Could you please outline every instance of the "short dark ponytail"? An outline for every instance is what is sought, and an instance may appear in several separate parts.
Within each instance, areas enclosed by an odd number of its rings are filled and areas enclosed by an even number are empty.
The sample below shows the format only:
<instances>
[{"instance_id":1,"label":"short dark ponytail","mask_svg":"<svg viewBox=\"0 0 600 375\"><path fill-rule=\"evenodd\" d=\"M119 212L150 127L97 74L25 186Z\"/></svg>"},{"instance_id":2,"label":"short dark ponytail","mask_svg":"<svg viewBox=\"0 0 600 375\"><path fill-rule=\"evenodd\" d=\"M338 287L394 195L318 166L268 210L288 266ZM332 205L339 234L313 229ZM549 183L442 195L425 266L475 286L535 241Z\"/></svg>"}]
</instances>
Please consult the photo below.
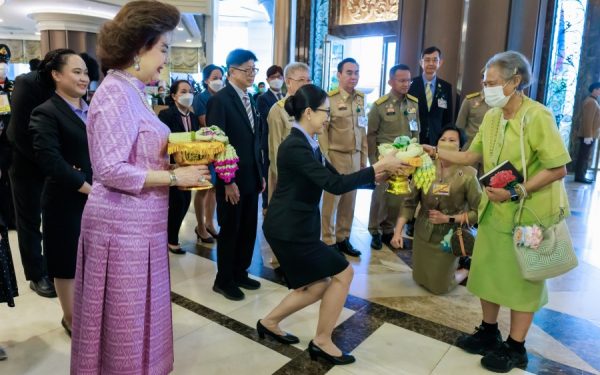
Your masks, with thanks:
<instances>
[{"instance_id":1,"label":"short dark ponytail","mask_svg":"<svg viewBox=\"0 0 600 375\"><path fill-rule=\"evenodd\" d=\"M287 98L284 108L289 115L294 117L299 122L306 108L308 108L315 110L325 102L327 98L327 93L318 86L312 84L308 84L301 87L294 95Z\"/></svg>"}]
</instances>

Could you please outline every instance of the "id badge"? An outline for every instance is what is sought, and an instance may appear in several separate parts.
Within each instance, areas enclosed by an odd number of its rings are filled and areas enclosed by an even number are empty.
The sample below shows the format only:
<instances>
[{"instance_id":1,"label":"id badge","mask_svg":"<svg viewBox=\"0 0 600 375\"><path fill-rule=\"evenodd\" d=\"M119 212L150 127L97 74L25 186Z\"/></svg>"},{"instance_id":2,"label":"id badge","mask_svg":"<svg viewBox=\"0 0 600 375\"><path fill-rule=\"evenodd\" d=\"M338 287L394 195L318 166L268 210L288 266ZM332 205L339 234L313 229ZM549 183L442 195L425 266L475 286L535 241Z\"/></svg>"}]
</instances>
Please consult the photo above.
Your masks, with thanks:
<instances>
[{"instance_id":1,"label":"id badge","mask_svg":"<svg viewBox=\"0 0 600 375\"><path fill-rule=\"evenodd\" d=\"M413 119L409 120L409 127L411 132L415 132L419 131L418 127L418 123L417 123L416 119Z\"/></svg>"},{"instance_id":2,"label":"id badge","mask_svg":"<svg viewBox=\"0 0 600 375\"><path fill-rule=\"evenodd\" d=\"M5 94L0 94L0 114L9 114L11 113L11 109L10 104L8 100L8 96Z\"/></svg>"},{"instance_id":3,"label":"id badge","mask_svg":"<svg viewBox=\"0 0 600 375\"><path fill-rule=\"evenodd\" d=\"M358 119L358 126L362 128L366 128L368 123L368 118L365 116L359 116Z\"/></svg>"},{"instance_id":4,"label":"id badge","mask_svg":"<svg viewBox=\"0 0 600 375\"><path fill-rule=\"evenodd\" d=\"M439 98L438 101L438 107L440 108L447 109L447 101L445 99L441 98Z\"/></svg>"},{"instance_id":5,"label":"id badge","mask_svg":"<svg viewBox=\"0 0 600 375\"><path fill-rule=\"evenodd\" d=\"M450 194L450 188L449 184L445 183L434 183L432 187L433 194L439 196L449 196Z\"/></svg>"}]
</instances>

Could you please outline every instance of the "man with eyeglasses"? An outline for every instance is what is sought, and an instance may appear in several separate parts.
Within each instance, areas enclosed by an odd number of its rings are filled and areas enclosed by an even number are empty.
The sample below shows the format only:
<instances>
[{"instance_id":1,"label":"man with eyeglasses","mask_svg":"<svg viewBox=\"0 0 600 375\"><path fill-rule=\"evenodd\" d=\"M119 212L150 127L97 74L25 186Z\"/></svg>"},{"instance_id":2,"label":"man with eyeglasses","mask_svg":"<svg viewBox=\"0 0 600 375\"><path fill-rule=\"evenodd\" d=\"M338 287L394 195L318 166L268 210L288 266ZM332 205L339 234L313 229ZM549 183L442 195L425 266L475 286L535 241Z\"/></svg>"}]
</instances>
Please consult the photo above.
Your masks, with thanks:
<instances>
[{"instance_id":1,"label":"man with eyeglasses","mask_svg":"<svg viewBox=\"0 0 600 375\"><path fill-rule=\"evenodd\" d=\"M408 93L418 98L419 102L419 116L421 128L420 133L420 142L426 144L436 144L440 134L441 130L444 126L453 122L452 89L451 84L437 77L437 72L443 64L442 54L439 48L432 46L422 51L420 65L422 69L422 76L413 81Z\"/></svg>"},{"instance_id":2,"label":"man with eyeglasses","mask_svg":"<svg viewBox=\"0 0 600 375\"><path fill-rule=\"evenodd\" d=\"M207 125L215 125L221 128L229 138L230 144L235 148L239 158L238 167L234 179L227 183L218 178L216 186L217 217L220 228L217 250L217 264L218 270L213 290L231 300L241 300L246 297L239 287L251 290L260 289L260 283L248 277L247 270L251 263L256 238L257 224L258 196L264 189L265 185L262 173L262 161L260 147L261 132L260 119L247 89L252 86L258 70L255 66L257 58L250 50L236 49L229 53L226 60L229 84L209 99L207 106Z\"/></svg>"},{"instance_id":3,"label":"man with eyeglasses","mask_svg":"<svg viewBox=\"0 0 600 375\"><path fill-rule=\"evenodd\" d=\"M419 137L418 99L408 93L411 82L410 68L406 65L400 64L393 66L390 70L388 83L391 87L391 91L376 101L370 111L368 117L368 129L367 136L369 161L371 165L377 162L379 155L377 147L383 143L392 143L397 136ZM371 248L379 251L384 243L391 248L390 242L393 236L397 217L403 198L387 194L388 183L383 183L376 186L372 194L369 217L369 231L372 235Z\"/></svg>"},{"instance_id":4,"label":"man with eyeglasses","mask_svg":"<svg viewBox=\"0 0 600 375\"><path fill-rule=\"evenodd\" d=\"M275 189L277 181L277 153L280 145L283 141L290 133L292 126L294 122L294 118L287 113L284 107L287 97L294 95L299 88L311 82L309 68L305 63L297 62L288 64L285 68L284 74L287 91L287 95L276 103L270 110L267 117L268 129L268 156L270 161L268 179L268 200L270 200Z\"/></svg>"},{"instance_id":5,"label":"man with eyeglasses","mask_svg":"<svg viewBox=\"0 0 600 375\"><path fill-rule=\"evenodd\" d=\"M366 133L367 121L364 94L356 89L359 77L359 66L354 58L346 58L338 64L337 77L339 81L339 88L333 90L328 93L330 104L331 116L329 125L325 132L318 139L324 154L340 174L350 174L367 166L367 142ZM350 256L360 256L361 252L355 249L349 240L354 214L356 190L339 196L325 192L323 196L322 211L322 240L327 244Z\"/></svg>"}]
</instances>

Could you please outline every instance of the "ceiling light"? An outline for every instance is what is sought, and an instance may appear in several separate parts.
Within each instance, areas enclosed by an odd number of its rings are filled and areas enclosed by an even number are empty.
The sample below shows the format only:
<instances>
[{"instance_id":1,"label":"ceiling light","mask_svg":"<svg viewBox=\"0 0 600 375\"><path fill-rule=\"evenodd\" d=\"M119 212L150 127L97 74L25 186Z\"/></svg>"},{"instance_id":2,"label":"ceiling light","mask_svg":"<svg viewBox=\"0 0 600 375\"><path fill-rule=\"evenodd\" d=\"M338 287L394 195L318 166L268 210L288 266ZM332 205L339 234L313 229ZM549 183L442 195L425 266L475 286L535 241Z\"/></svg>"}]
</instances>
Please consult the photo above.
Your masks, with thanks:
<instances>
[{"instance_id":1,"label":"ceiling light","mask_svg":"<svg viewBox=\"0 0 600 375\"><path fill-rule=\"evenodd\" d=\"M185 29L182 27L177 27L178 32L179 31L183 31Z\"/></svg>"},{"instance_id":2,"label":"ceiling light","mask_svg":"<svg viewBox=\"0 0 600 375\"><path fill-rule=\"evenodd\" d=\"M187 44L188 43L191 43L192 41L192 39L186 39Z\"/></svg>"}]
</instances>

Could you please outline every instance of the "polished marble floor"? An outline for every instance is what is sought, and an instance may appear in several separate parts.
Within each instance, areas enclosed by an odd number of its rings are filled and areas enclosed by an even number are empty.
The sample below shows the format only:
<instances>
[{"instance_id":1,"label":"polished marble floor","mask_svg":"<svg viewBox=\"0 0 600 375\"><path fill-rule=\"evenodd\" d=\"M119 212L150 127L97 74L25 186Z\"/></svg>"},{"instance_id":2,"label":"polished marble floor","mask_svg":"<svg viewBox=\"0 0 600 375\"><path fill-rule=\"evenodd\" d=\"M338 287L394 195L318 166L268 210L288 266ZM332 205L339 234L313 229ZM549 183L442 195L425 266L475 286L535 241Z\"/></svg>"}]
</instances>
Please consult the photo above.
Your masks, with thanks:
<instances>
[{"instance_id":1,"label":"polished marble floor","mask_svg":"<svg viewBox=\"0 0 600 375\"><path fill-rule=\"evenodd\" d=\"M351 242L364 253L360 258L349 258L355 270L351 291L334 333L336 342L346 351L352 351L358 361L350 366L334 367L310 360L306 348L316 327L318 304L313 305L284 321L283 328L300 336L300 345L287 346L258 338L253 328L257 320L277 304L288 291L270 262L271 252L260 231L251 272L262 284L262 289L247 292L245 301L230 302L211 290L216 271L215 246L197 245L193 231L195 221L192 207L185 221L181 238L186 255L170 255L175 351L175 374L388 374L485 374L479 363L480 357L467 354L451 344L463 332L471 332L481 320L479 302L462 285L446 296L434 296L414 283L411 276L410 250L393 251L385 247L380 251L369 250L370 237L366 229L370 192L362 189L359 193ZM510 373L559 374L600 374L600 237L594 234L594 228L600 220L600 187L572 183L568 176L567 187L573 214L568 220L581 265L574 271L548 282L549 302L536 316L527 341L530 360L526 371L514 370ZM60 325L61 312L58 300L39 297L30 290L24 278L17 249L16 233L10 232L10 239L19 279L20 296L14 310L0 305L0 344L9 354L8 360L0 362L0 374L68 374L70 341ZM500 327L505 337L508 329L508 310L501 312Z\"/></svg>"}]
</instances>

